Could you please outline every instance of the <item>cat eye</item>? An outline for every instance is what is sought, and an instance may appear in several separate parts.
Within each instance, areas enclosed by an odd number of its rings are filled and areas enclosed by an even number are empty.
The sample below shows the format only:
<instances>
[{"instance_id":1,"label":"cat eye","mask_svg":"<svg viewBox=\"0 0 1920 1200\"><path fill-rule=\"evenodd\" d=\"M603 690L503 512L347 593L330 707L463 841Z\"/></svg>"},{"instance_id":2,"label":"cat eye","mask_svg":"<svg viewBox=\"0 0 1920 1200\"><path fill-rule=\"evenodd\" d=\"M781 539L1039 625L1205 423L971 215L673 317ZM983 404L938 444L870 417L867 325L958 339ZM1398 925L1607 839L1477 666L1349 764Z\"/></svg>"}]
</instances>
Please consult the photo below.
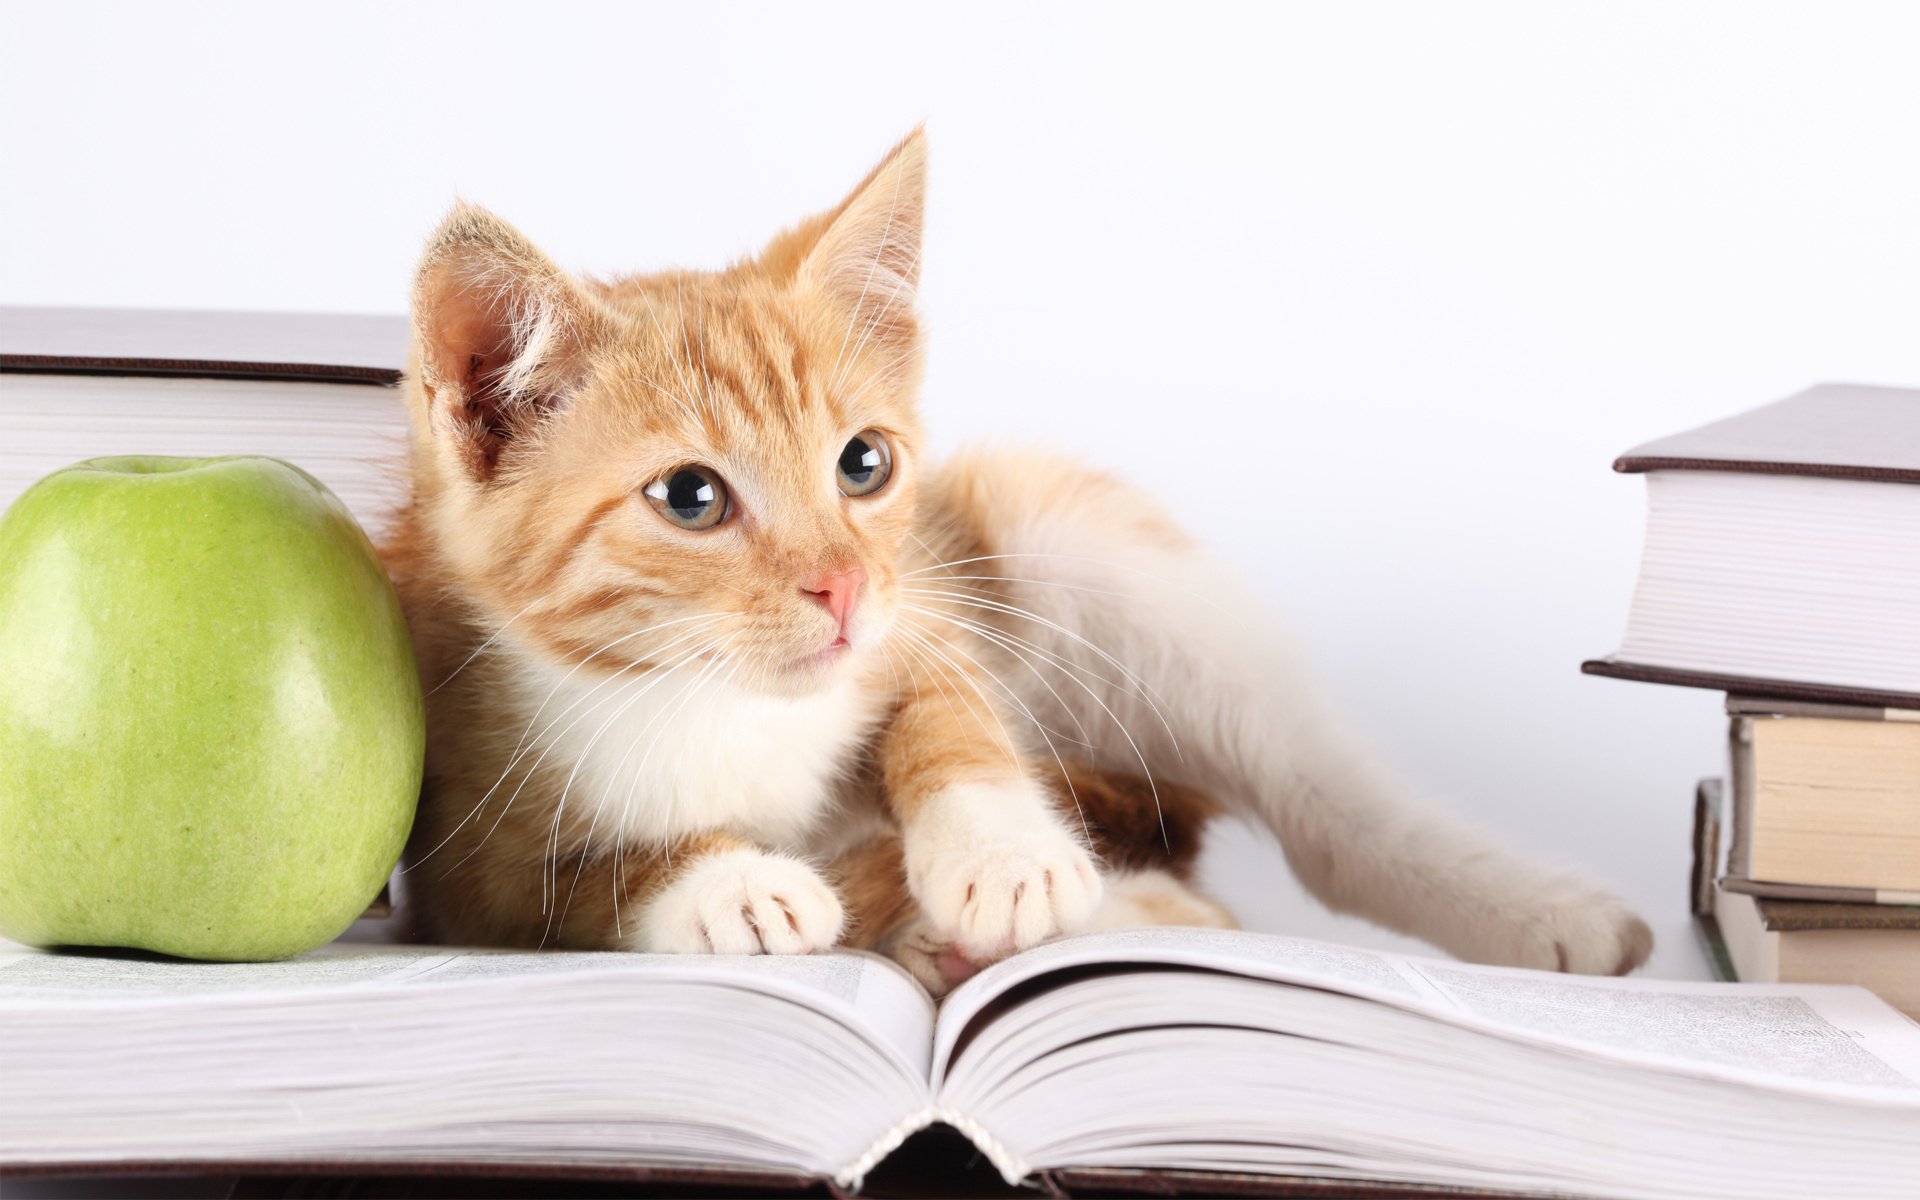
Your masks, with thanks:
<instances>
[{"instance_id":1,"label":"cat eye","mask_svg":"<svg viewBox=\"0 0 1920 1200\"><path fill-rule=\"evenodd\" d=\"M890 447L882 435L876 430L867 430L850 439L841 452L837 462L838 487L846 496L857 497L872 494L885 484L890 476L892 467Z\"/></svg>"},{"instance_id":2,"label":"cat eye","mask_svg":"<svg viewBox=\"0 0 1920 1200\"><path fill-rule=\"evenodd\" d=\"M725 486L716 476L702 468L688 466L675 469L644 487L643 493L653 508L672 524L691 531L704 531L715 527L725 520L729 510L729 498Z\"/></svg>"}]
</instances>

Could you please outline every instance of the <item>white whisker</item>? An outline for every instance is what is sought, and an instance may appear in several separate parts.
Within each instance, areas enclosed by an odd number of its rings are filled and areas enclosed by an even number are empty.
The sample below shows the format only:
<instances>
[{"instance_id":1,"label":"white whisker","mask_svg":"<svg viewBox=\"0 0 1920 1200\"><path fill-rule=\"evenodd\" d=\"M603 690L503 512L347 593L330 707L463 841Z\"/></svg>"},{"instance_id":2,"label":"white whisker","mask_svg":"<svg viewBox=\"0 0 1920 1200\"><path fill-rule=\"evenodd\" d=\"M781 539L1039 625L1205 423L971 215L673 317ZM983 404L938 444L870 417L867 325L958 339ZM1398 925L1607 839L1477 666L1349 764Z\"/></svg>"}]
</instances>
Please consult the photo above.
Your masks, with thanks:
<instances>
[{"instance_id":1,"label":"white whisker","mask_svg":"<svg viewBox=\"0 0 1920 1200\"><path fill-rule=\"evenodd\" d=\"M436 694L449 683L498 640L512 624L542 601L543 596L531 602L504 623L437 685L427 693L428 697Z\"/></svg>"},{"instance_id":2,"label":"white whisker","mask_svg":"<svg viewBox=\"0 0 1920 1200\"><path fill-rule=\"evenodd\" d=\"M533 763L528 767L492 825L476 846L443 873L443 878L465 863L491 838L529 781L533 778L561 738L606 704L629 694L632 689L645 684L652 672L673 663L653 663L635 677L619 687L613 694L602 699L568 724L558 737L546 743ZM570 712L616 682L638 663L630 663L577 699L543 728L535 740L536 745ZM508 763L495 783L456 828L455 833L483 809L488 800L509 777L526 753L532 753L531 746ZM680 655L679 661L699 652L699 646ZM688 638L684 635L668 645L684 642ZM435 851L452 839L451 832Z\"/></svg>"},{"instance_id":3,"label":"white whisker","mask_svg":"<svg viewBox=\"0 0 1920 1200\"><path fill-rule=\"evenodd\" d=\"M1176 758L1184 758L1177 738L1167 718L1157 702L1154 690L1140 676L1111 654L1075 631L1021 607L1001 601L989 601L967 596L959 596L935 589L903 588L903 592L942 599L945 603L956 604L1002 613L1031 621L1061 634L1087 649L1112 666L1124 676L1158 719L1168 737Z\"/></svg>"},{"instance_id":4,"label":"white whisker","mask_svg":"<svg viewBox=\"0 0 1920 1200\"><path fill-rule=\"evenodd\" d=\"M942 642L966 659L997 685L1021 710L1039 731L1060 771L1062 781L1065 785L1073 802L1082 827L1083 834L1091 841L1091 836L1084 810L1065 764L1046 726L1020 698L1016 692L1002 681L999 677L976 658L953 642L941 637ZM913 607L909 610L937 618L941 615L928 610ZM983 703L988 701L982 692ZM1056 701L1060 697L1055 693ZM1034 669L1028 664L1030 670Z\"/></svg>"}]
</instances>

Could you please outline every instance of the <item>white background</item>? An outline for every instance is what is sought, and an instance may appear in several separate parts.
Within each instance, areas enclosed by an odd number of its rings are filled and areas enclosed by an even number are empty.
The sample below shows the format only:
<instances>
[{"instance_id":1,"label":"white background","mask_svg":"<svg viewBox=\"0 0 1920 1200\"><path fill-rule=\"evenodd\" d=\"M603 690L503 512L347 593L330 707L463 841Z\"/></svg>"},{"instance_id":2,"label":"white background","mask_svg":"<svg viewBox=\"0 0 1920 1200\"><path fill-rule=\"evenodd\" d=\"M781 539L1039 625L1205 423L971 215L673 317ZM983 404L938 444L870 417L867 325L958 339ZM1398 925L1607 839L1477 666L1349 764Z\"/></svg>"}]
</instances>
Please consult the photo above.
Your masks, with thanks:
<instances>
[{"instance_id":1,"label":"white background","mask_svg":"<svg viewBox=\"0 0 1920 1200\"><path fill-rule=\"evenodd\" d=\"M935 173L923 296L934 337L926 404L940 439L1034 439L1074 448L1133 477L1261 583L1382 754L1440 798L1525 845L1608 878L1647 909L1664 941L1657 973L1698 974L1682 906L1692 781L1720 767L1718 696L1581 677L1577 663L1614 647L1636 570L1643 485L1607 469L1625 447L1830 379L1920 385L1920 6L1894 4L984 5L936 9L900 5L40 4L10 1L0 42L0 303L399 311L419 243L456 194L495 207L568 265L599 272L724 263L807 211L831 204L910 126L928 121ZM1223 884L1257 926L1367 937L1299 902L1272 850L1251 842L1228 853Z\"/></svg>"}]
</instances>

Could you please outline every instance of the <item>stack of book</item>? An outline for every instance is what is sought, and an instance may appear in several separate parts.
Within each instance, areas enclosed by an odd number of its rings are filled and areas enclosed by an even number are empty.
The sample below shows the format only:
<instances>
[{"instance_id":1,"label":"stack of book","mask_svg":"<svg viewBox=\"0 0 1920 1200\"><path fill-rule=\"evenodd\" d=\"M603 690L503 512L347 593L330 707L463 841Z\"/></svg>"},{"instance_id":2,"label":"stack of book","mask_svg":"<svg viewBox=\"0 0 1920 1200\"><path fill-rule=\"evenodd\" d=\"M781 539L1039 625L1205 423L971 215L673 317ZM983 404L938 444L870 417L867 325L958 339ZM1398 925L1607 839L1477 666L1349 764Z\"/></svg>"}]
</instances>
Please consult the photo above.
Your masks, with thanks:
<instances>
[{"instance_id":1,"label":"stack of book","mask_svg":"<svg viewBox=\"0 0 1920 1200\"><path fill-rule=\"evenodd\" d=\"M1827 384L1742 415L1639 447L1616 461L1615 470L1646 474L1649 502L1648 536L1626 637L1615 656L1583 664L1589 674L1725 690L1730 721L1728 777L1702 780L1697 789L1695 909L1720 969L1746 981L1858 983L1909 1014L1920 1016L1920 390Z\"/></svg>"}]
</instances>

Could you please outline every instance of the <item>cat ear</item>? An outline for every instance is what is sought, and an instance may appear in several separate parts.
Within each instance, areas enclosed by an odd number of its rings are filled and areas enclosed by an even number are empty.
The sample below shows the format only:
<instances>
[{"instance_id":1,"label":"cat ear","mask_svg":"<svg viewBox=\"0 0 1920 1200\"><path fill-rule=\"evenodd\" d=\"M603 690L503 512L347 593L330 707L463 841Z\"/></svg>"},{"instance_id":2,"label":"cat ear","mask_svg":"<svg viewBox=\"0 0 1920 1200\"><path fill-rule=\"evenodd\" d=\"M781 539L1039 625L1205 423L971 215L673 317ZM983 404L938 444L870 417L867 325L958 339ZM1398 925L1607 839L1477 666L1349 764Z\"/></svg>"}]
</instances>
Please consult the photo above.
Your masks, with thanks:
<instances>
[{"instance_id":1,"label":"cat ear","mask_svg":"<svg viewBox=\"0 0 1920 1200\"><path fill-rule=\"evenodd\" d=\"M850 314L859 337L877 343L904 342L916 333L915 306L924 220L926 151L924 130L915 128L827 218L827 225L801 262L798 281L823 291Z\"/></svg>"},{"instance_id":2,"label":"cat ear","mask_svg":"<svg viewBox=\"0 0 1920 1200\"><path fill-rule=\"evenodd\" d=\"M511 226L483 208L463 204L455 208L431 238L416 275L411 303L422 385L429 407L429 424L437 437L447 438L460 461L477 480L491 479L498 469L503 453L516 441L525 441L582 381L599 316L596 302L572 279Z\"/></svg>"}]
</instances>

